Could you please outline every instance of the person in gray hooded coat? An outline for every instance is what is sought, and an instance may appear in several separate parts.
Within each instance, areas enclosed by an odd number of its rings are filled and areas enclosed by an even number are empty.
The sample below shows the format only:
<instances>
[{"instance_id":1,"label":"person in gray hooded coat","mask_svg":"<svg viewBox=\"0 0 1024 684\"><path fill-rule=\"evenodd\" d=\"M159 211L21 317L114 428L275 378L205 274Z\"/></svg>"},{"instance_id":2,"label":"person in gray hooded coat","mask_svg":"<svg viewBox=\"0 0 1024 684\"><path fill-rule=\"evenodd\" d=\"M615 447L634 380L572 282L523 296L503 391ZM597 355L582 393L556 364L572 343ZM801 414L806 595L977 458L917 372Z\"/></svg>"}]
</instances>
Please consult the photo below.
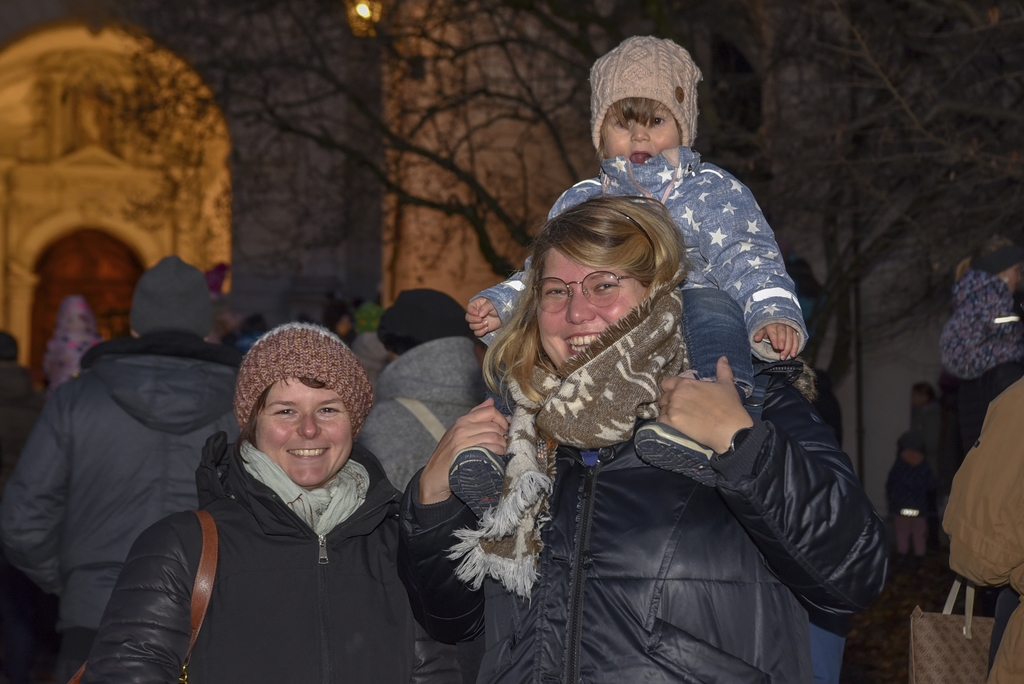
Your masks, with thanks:
<instances>
[{"instance_id":1,"label":"person in gray hooded coat","mask_svg":"<svg viewBox=\"0 0 1024 684\"><path fill-rule=\"evenodd\" d=\"M358 438L359 443L377 456L395 487L402 490L427 461L437 445L439 437L460 417L483 399L485 392L478 349L482 350L465 320L465 309L447 294L429 289L403 290L381 317L377 333L383 345L395 357L378 376L376 389L377 399ZM436 642L419 629L417 651L432 659L434 667L430 681L435 684L475 682L485 642L480 638L455 645Z\"/></svg>"},{"instance_id":2,"label":"person in gray hooded coat","mask_svg":"<svg viewBox=\"0 0 1024 684\"><path fill-rule=\"evenodd\" d=\"M195 473L206 437L221 430L238 435L233 413L234 385L241 354L230 348L202 341L212 327L212 310L205 278L198 269L170 256L145 273L135 288L130 316L134 337L117 339L94 346L83 358L81 375L59 386L44 407L5 490L0 509L0 533L8 559L45 591L60 596L58 626L63 639L55 670L56 681L66 681L85 660L122 565L134 540L144 529L171 513L197 507Z\"/></svg>"},{"instance_id":3,"label":"person in gray hooded coat","mask_svg":"<svg viewBox=\"0 0 1024 684\"><path fill-rule=\"evenodd\" d=\"M485 397L481 366L482 354L476 354L477 343L465 319L465 311L453 298L441 292L428 289L404 290L382 316L377 331L382 343L395 358L381 373L377 380L376 400L358 440L379 458L395 488L403 491L415 473L427 462L443 432Z\"/></svg>"}]
</instances>

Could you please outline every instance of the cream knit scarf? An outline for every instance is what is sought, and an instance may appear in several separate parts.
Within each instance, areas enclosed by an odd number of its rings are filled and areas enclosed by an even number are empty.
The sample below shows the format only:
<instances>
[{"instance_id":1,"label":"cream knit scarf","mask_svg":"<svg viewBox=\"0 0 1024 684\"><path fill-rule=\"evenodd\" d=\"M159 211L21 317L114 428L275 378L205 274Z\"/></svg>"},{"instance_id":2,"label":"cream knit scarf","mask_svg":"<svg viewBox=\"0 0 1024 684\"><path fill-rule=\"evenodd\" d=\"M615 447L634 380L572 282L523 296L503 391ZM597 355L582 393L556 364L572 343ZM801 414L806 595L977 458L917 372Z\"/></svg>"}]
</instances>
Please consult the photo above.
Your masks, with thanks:
<instances>
[{"instance_id":1,"label":"cream knit scarf","mask_svg":"<svg viewBox=\"0 0 1024 684\"><path fill-rule=\"evenodd\" d=\"M510 592L528 598L536 577L537 559L542 548L541 531L548 518L547 502L555 475L556 449L559 443L589 450L611 445L630 439L637 419L657 418L661 379L689 367L680 325L682 302L678 288L665 286L601 335L588 349L565 362L556 375L536 368L534 385L542 388L545 396L540 405L528 399L514 380L509 387L516 403L509 431L508 459L502 495L498 504L487 512L477 527L456 531L459 542L449 551L449 558L460 561L457 576L476 590L488 575L502 583Z\"/></svg>"},{"instance_id":2,"label":"cream knit scarf","mask_svg":"<svg viewBox=\"0 0 1024 684\"><path fill-rule=\"evenodd\" d=\"M325 534L352 515L365 500L369 485L369 474L362 465L349 458L337 475L323 488L307 490L294 483L279 465L268 456L245 440L240 448L243 463L246 469L253 477L273 490L291 510L317 534Z\"/></svg>"}]
</instances>

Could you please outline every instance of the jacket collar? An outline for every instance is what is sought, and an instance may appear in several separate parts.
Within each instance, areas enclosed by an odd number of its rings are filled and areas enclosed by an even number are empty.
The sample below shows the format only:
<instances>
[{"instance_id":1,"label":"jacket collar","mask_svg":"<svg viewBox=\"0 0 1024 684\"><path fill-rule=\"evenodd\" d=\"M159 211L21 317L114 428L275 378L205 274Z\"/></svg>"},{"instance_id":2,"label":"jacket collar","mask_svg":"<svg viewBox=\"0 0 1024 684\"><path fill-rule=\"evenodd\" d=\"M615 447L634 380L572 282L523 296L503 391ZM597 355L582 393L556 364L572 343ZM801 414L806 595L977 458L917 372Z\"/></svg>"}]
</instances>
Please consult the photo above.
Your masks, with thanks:
<instances>
[{"instance_id":1,"label":"jacket collar","mask_svg":"<svg viewBox=\"0 0 1024 684\"><path fill-rule=\"evenodd\" d=\"M201 360L237 368L241 364L242 353L231 347L206 342L195 334L182 331L169 330L148 333L135 338L117 338L97 345L89 349L82 358L80 364L83 370L92 367L100 357L108 355L151 355L181 357Z\"/></svg>"},{"instance_id":2,"label":"jacket collar","mask_svg":"<svg viewBox=\"0 0 1024 684\"><path fill-rule=\"evenodd\" d=\"M649 193L659 200L673 179L675 167L661 153L644 163L636 164L632 163L624 156L601 160L601 177L602 185L607 185L609 194L618 195L637 194L636 189L643 189L639 194ZM700 162L700 155L688 147L680 146L678 150L680 166L679 174L675 174L675 184L678 188L686 177L692 174Z\"/></svg>"},{"instance_id":3,"label":"jacket collar","mask_svg":"<svg viewBox=\"0 0 1024 684\"><path fill-rule=\"evenodd\" d=\"M280 499L269 487L253 478L245 469L235 444L227 444L226 435L222 432L209 438L203 452L203 459L197 474L200 508L219 498L231 498L253 515L259 525L267 535L311 538L316 536ZM367 449L355 443L350 458L364 466L370 477L370 484L365 501L355 512L327 535L330 539L340 535L346 537L360 536L371 533L389 513L397 515L401 494L389 482L379 461Z\"/></svg>"}]
</instances>

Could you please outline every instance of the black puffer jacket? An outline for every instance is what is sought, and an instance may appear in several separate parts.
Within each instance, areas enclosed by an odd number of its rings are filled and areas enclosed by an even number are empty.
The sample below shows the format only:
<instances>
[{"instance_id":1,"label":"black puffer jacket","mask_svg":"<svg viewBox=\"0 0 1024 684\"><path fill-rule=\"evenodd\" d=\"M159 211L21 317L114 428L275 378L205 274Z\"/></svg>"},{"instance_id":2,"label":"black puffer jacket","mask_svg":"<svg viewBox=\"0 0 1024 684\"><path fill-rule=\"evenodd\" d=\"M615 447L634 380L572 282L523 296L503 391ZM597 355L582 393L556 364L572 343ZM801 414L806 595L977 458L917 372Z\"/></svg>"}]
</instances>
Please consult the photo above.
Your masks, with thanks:
<instances>
[{"instance_id":1,"label":"black puffer jacket","mask_svg":"<svg viewBox=\"0 0 1024 684\"><path fill-rule=\"evenodd\" d=\"M370 473L370 487L363 506L321 539L267 487L250 476L222 433L209 441L197 476L201 505L215 517L219 536L219 563L210 605L188 670L191 684L302 682L306 684L351 682L407 684L410 680L414 643L414 621L395 569L398 533L398 492L389 484L376 458L356 444L351 457ZM193 513L171 515L145 531L133 546L109 603L89 658L83 684L105 682L133 683L176 682L188 643L191 590L200 557L201 531Z\"/></svg>"},{"instance_id":2,"label":"black puffer jacket","mask_svg":"<svg viewBox=\"0 0 1024 684\"><path fill-rule=\"evenodd\" d=\"M601 451L598 465L585 467L577 450L561 447L536 581L530 601L519 600L490 579L475 593L454 577L454 564L443 557L453 542L452 531L472 524L473 515L454 499L427 507L412 500L418 490L415 479L404 503L400 568L418 618L435 638L453 640L485 632L489 647L481 671L480 682L647 682L796 683L812 681L806 604L836 615L863 609L883 588L887 553L884 528L831 434L804 397L788 384L792 378L787 368L774 369L761 421L736 451L713 463L717 484L707 487L688 477L652 468L637 458L632 440Z\"/></svg>"},{"instance_id":3,"label":"black puffer jacket","mask_svg":"<svg viewBox=\"0 0 1024 684\"><path fill-rule=\"evenodd\" d=\"M187 332L165 331L100 343L83 356L81 375L61 384L46 402L6 488L0 510L0 527L8 559L46 592L60 595L59 630L73 627L96 628L132 542L142 531L168 514L196 507L195 474L203 445L210 435L223 429L237 435L238 426L233 413L234 386L241 354L234 349L204 342L199 336Z\"/></svg>"}]
</instances>

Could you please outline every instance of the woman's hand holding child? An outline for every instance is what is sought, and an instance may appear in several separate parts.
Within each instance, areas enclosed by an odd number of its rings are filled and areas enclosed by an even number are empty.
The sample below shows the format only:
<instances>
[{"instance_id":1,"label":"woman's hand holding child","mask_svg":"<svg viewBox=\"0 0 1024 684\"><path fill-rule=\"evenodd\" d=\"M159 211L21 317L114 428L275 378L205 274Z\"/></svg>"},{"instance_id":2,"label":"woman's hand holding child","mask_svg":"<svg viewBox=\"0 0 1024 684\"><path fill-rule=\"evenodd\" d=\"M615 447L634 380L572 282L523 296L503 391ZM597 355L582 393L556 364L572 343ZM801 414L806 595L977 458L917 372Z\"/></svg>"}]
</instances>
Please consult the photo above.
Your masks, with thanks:
<instances>
[{"instance_id":1,"label":"woman's hand holding child","mask_svg":"<svg viewBox=\"0 0 1024 684\"><path fill-rule=\"evenodd\" d=\"M498 455L505 455L509 425L505 416L495 407L493 398L488 398L465 415L457 419L442 437L421 474L419 485L419 499L422 504L438 503L449 498L452 493L449 483L449 471L456 455L464 449L471 447L483 447Z\"/></svg>"},{"instance_id":2,"label":"woman's hand holding child","mask_svg":"<svg viewBox=\"0 0 1024 684\"><path fill-rule=\"evenodd\" d=\"M683 376L668 377L662 381L663 394L659 400L660 414L658 421L666 424L720 454L728 451L732 438L739 429L753 426L753 420L744 408L735 387L733 373L724 355L717 362L717 379L713 381L696 379Z\"/></svg>"}]
</instances>

